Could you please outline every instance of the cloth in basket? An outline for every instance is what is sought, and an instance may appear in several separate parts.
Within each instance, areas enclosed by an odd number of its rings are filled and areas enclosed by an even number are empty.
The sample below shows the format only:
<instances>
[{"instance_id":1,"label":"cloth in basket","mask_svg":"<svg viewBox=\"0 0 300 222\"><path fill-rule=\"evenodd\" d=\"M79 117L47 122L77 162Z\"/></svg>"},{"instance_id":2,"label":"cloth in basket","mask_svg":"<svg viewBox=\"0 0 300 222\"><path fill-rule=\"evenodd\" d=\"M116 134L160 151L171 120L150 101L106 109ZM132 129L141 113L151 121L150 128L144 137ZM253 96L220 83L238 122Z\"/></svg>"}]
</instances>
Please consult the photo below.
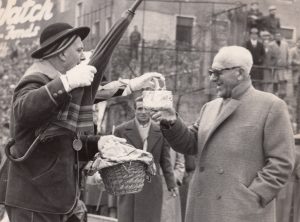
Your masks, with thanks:
<instances>
[{"instance_id":1,"label":"cloth in basket","mask_svg":"<svg viewBox=\"0 0 300 222\"><path fill-rule=\"evenodd\" d=\"M110 193L114 195L120 195L139 192L143 188L145 177L150 181L150 177L156 174L156 168L154 163L152 154L148 152L138 149L129 144L125 143L115 142L113 141L106 145L102 152L97 153L94 158L94 160L88 172L89 175L99 171L103 180L106 190Z\"/></svg>"}]
</instances>

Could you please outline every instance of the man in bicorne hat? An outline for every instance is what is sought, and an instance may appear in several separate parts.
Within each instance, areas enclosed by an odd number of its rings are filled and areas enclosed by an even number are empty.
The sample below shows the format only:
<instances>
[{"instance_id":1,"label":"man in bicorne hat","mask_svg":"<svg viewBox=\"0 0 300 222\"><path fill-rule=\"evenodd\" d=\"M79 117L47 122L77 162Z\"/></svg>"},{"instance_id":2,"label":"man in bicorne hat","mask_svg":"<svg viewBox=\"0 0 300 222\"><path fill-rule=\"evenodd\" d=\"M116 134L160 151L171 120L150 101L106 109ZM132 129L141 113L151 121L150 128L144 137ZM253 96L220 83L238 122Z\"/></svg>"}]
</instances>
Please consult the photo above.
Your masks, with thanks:
<instances>
[{"instance_id":1,"label":"man in bicorne hat","mask_svg":"<svg viewBox=\"0 0 300 222\"><path fill-rule=\"evenodd\" d=\"M83 203L79 199L78 179L79 172L78 165L82 143L79 139L79 133L86 127L92 125L92 105L84 106L76 102L79 87L87 87L92 84L96 68L81 62L85 59L82 40L86 38L90 30L87 26L75 28L65 23L55 23L45 28L42 32L40 38L40 47L32 53L32 57L38 59L24 74L14 91L12 104L11 123L11 136L15 142L10 149L10 158L8 176L5 194L0 197L1 201L4 202L11 222L48 222L83 221L86 209ZM128 81L119 87L112 96L128 94L132 91L138 90L144 87L152 87L152 78L163 78L161 74L155 73L148 73ZM112 136L103 136L99 142L104 142L108 140L125 140ZM98 150L91 150L90 153L92 157ZM29 149L31 153L27 153Z\"/></svg>"}]
</instances>

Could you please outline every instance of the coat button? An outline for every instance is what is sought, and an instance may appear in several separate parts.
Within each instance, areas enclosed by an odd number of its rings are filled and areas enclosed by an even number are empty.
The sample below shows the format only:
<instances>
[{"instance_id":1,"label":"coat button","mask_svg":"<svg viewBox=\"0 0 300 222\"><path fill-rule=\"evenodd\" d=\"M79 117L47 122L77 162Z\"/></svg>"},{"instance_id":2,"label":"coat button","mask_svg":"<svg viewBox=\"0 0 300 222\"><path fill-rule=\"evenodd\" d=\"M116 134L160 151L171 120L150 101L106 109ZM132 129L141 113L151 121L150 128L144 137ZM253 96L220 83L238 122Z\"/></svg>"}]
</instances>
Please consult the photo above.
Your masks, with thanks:
<instances>
[{"instance_id":1,"label":"coat button","mask_svg":"<svg viewBox=\"0 0 300 222\"><path fill-rule=\"evenodd\" d=\"M205 170L205 166L204 168L203 166L199 168L199 171L202 172Z\"/></svg>"},{"instance_id":2,"label":"coat button","mask_svg":"<svg viewBox=\"0 0 300 222\"><path fill-rule=\"evenodd\" d=\"M218 168L218 174L222 175L223 173L224 175L224 171L221 167L219 170Z\"/></svg>"},{"instance_id":3,"label":"coat button","mask_svg":"<svg viewBox=\"0 0 300 222\"><path fill-rule=\"evenodd\" d=\"M57 97L59 95L57 93L53 93L53 97Z\"/></svg>"},{"instance_id":4,"label":"coat button","mask_svg":"<svg viewBox=\"0 0 300 222\"><path fill-rule=\"evenodd\" d=\"M63 92L62 90L58 90L58 94L60 95L64 93Z\"/></svg>"},{"instance_id":5,"label":"coat button","mask_svg":"<svg viewBox=\"0 0 300 222\"><path fill-rule=\"evenodd\" d=\"M220 195L218 195L216 196L217 200L219 200L223 197Z\"/></svg>"}]
</instances>

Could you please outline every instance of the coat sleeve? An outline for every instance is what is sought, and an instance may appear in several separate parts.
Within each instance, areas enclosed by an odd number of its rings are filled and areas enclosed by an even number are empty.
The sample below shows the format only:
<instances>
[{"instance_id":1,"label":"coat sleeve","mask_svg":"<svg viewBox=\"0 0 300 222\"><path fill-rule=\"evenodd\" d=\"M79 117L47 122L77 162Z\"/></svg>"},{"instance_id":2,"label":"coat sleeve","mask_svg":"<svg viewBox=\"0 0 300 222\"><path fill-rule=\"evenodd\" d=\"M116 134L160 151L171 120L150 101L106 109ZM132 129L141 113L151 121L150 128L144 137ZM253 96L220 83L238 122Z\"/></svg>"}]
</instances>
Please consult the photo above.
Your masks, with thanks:
<instances>
[{"instance_id":1,"label":"coat sleeve","mask_svg":"<svg viewBox=\"0 0 300 222\"><path fill-rule=\"evenodd\" d=\"M204 109L203 107L199 118L192 126L188 127L184 124L182 119L178 116L175 123L172 127L167 129L161 123L161 129L164 136L167 140L170 145L174 150L183 154L187 154L192 155L197 154L198 150L198 140L197 135L198 137L198 131L201 115Z\"/></svg>"},{"instance_id":2,"label":"coat sleeve","mask_svg":"<svg viewBox=\"0 0 300 222\"><path fill-rule=\"evenodd\" d=\"M13 111L15 120L17 120L19 124L26 125L31 127L40 125L51 118L56 117L63 104L70 99L69 95L65 90L62 82L59 78L52 80L45 81L46 77L42 77L39 75L31 75L22 79L15 90L14 94L13 103Z\"/></svg>"},{"instance_id":3,"label":"coat sleeve","mask_svg":"<svg viewBox=\"0 0 300 222\"><path fill-rule=\"evenodd\" d=\"M98 89L97 94L96 92L95 103L96 103L107 100L113 97L123 96L122 95L127 85L125 81L117 80L119 81L113 81L103 86L100 86Z\"/></svg>"},{"instance_id":4,"label":"coat sleeve","mask_svg":"<svg viewBox=\"0 0 300 222\"><path fill-rule=\"evenodd\" d=\"M270 109L265 123L264 132L263 148L265 156L265 166L257 173L257 177L253 180L249 187L250 191L251 190L260 196L262 206L264 206L274 199L279 191L283 188L288 181L292 173L294 165L295 159L294 160L295 153L293 132L292 129L287 108L285 104L282 100L275 100Z\"/></svg>"},{"instance_id":5,"label":"coat sleeve","mask_svg":"<svg viewBox=\"0 0 300 222\"><path fill-rule=\"evenodd\" d=\"M160 163L163 173L167 186L169 190L177 186L176 185L176 184L174 172L171 159L170 152L170 147L166 140L164 138L164 140L161 153Z\"/></svg>"}]
</instances>

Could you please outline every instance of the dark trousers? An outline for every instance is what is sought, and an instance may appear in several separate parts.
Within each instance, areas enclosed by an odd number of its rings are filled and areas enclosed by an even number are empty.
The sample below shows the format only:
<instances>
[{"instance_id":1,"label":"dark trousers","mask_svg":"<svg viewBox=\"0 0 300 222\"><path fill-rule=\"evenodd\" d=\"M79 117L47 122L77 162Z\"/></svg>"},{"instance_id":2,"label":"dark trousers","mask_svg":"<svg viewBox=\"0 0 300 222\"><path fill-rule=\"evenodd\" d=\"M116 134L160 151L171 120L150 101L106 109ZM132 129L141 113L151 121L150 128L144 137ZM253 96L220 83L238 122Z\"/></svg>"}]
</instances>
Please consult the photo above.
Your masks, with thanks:
<instances>
[{"instance_id":1,"label":"dark trousers","mask_svg":"<svg viewBox=\"0 0 300 222\"><path fill-rule=\"evenodd\" d=\"M130 49L130 57L131 59L135 59L138 60L138 46L140 45L136 44L131 44Z\"/></svg>"},{"instance_id":2,"label":"dark trousers","mask_svg":"<svg viewBox=\"0 0 300 222\"><path fill-rule=\"evenodd\" d=\"M10 222L80 222L78 219L73 216L70 218L66 220L64 219L64 215L58 214L52 214L36 212L31 211L20 208L10 207L11 206L6 206L6 209Z\"/></svg>"}]
</instances>

